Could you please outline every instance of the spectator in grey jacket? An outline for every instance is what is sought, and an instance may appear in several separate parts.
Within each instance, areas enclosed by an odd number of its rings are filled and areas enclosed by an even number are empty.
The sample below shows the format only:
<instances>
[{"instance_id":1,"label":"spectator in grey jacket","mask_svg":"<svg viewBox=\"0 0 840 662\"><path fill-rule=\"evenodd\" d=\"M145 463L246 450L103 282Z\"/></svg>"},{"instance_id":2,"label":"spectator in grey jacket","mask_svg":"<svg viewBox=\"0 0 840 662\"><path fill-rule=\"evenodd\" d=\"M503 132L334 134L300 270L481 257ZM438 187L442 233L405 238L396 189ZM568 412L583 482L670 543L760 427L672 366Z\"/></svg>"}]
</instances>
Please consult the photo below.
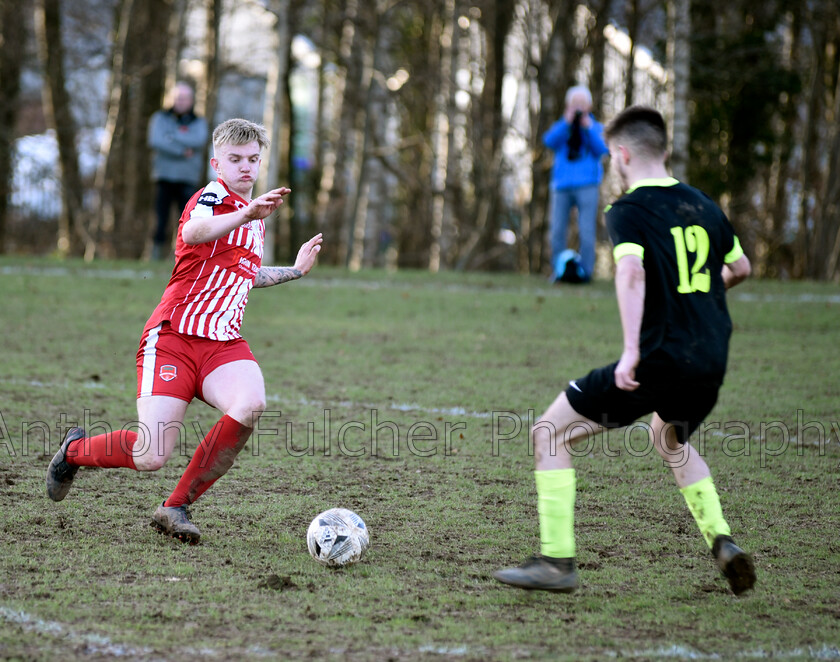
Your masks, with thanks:
<instances>
[{"instance_id":1,"label":"spectator in grey jacket","mask_svg":"<svg viewBox=\"0 0 840 662\"><path fill-rule=\"evenodd\" d=\"M206 166L202 156L208 137L208 126L204 118L198 117L194 111L194 90L187 82L178 82L175 87L172 107L155 112L151 118L148 129L148 145L153 151L152 178L155 183L156 228L154 233L152 255L153 259L161 259L168 254L171 243L171 235L169 229L169 216L174 203L179 212L186 206L190 198L204 180Z\"/></svg>"}]
</instances>

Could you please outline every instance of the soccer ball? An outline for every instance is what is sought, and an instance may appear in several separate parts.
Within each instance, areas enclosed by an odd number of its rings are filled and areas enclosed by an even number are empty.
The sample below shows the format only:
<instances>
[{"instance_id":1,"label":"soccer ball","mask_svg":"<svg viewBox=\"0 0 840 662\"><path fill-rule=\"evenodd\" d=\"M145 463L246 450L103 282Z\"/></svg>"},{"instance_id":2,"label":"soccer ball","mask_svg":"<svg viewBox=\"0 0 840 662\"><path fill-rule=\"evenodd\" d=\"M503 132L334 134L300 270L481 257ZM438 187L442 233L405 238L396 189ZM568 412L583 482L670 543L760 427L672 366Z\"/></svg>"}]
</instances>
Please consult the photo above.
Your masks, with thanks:
<instances>
[{"instance_id":1,"label":"soccer ball","mask_svg":"<svg viewBox=\"0 0 840 662\"><path fill-rule=\"evenodd\" d=\"M319 562L328 566L338 567L352 564L360 560L370 544L369 532L363 520L355 513L345 508L333 508L319 514L310 524L307 533L307 544L310 555Z\"/></svg>"}]
</instances>

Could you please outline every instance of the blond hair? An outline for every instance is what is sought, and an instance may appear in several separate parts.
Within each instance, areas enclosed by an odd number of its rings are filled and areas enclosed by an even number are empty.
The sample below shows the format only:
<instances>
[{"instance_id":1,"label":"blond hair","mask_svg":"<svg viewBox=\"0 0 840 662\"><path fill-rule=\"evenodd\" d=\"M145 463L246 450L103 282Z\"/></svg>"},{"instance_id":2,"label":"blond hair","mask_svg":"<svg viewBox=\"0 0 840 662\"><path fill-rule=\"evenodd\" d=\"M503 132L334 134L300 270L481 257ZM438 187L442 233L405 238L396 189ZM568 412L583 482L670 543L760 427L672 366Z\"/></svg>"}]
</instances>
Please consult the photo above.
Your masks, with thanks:
<instances>
[{"instance_id":1,"label":"blond hair","mask_svg":"<svg viewBox=\"0 0 840 662\"><path fill-rule=\"evenodd\" d=\"M214 150L224 145L244 145L253 142L257 142L261 150L268 148L270 144L267 131L264 126L241 118L233 118L223 122L216 127L212 137Z\"/></svg>"}]
</instances>

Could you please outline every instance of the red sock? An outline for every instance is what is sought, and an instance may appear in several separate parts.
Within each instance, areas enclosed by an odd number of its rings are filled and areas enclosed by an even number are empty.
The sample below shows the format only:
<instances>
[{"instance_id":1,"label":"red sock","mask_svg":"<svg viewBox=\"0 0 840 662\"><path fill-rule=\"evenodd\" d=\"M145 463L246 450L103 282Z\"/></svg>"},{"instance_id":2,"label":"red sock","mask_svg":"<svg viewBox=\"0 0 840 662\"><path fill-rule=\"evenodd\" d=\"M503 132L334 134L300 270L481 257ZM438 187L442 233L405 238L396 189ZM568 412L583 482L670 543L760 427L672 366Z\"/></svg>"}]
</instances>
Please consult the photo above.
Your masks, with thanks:
<instances>
[{"instance_id":1,"label":"red sock","mask_svg":"<svg viewBox=\"0 0 840 662\"><path fill-rule=\"evenodd\" d=\"M198 447L174 491L163 504L168 507L177 507L193 503L201 495L220 477L230 469L236 456L244 446L252 430L225 414L213 427Z\"/></svg>"},{"instance_id":2,"label":"red sock","mask_svg":"<svg viewBox=\"0 0 840 662\"><path fill-rule=\"evenodd\" d=\"M132 469L136 469L131 451L138 436L136 432L120 429L120 430L77 440L69 444L66 453L66 460L70 465L81 466L91 466L109 468L125 467Z\"/></svg>"}]
</instances>

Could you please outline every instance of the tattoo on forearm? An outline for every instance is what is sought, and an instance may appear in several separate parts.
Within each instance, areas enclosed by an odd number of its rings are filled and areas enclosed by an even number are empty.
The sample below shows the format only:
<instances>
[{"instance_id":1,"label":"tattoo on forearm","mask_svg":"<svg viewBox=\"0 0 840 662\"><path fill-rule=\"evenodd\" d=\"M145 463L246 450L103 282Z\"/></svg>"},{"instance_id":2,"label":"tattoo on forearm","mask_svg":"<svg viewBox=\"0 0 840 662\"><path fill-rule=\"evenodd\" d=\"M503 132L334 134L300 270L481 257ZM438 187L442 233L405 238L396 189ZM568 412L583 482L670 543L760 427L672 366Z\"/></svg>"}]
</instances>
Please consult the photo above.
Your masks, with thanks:
<instances>
[{"instance_id":1,"label":"tattoo on forearm","mask_svg":"<svg viewBox=\"0 0 840 662\"><path fill-rule=\"evenodd\" d=\"M257 273L254 282L256 288L273 286L285 283L289 281L298 279L302 277L301 271L292 267L261 267Z\"/></svg>"}]
</instances>

